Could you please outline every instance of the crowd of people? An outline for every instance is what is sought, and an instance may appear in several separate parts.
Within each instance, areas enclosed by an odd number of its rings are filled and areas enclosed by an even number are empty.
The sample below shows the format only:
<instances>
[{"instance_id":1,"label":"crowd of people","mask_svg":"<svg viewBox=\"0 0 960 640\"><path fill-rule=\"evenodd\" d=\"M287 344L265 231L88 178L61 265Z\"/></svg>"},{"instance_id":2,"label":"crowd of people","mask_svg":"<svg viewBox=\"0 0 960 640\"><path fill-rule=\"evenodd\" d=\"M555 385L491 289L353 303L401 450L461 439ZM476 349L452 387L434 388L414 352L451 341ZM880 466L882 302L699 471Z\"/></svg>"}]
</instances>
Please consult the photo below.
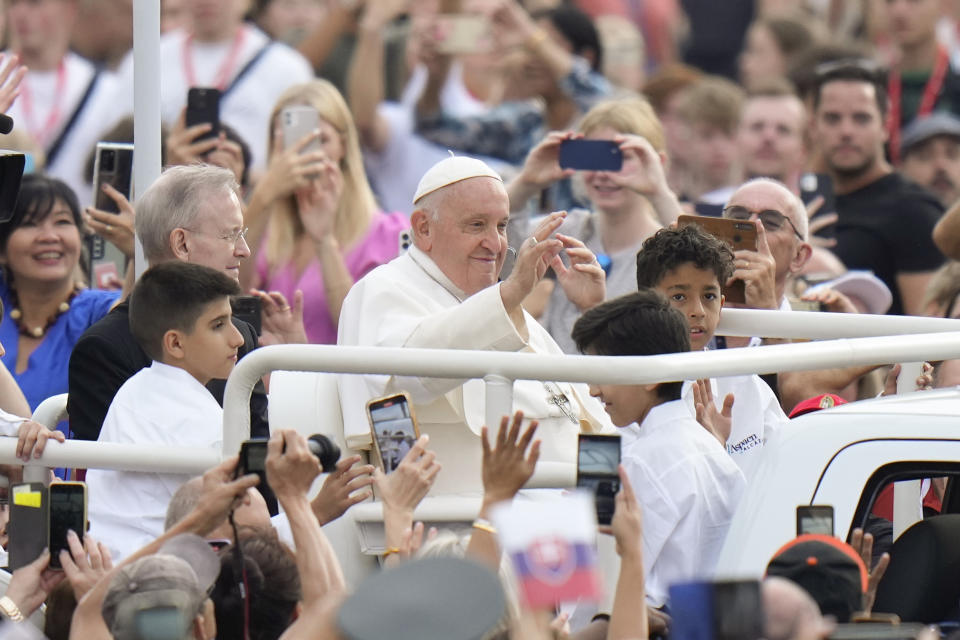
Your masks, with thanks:
<instances>
[{"instance_id":1,"label":"crowd of people","mask_svg":"<svg viewBox=\"0 0 960 640\"><path fill-rule=\"evenodd\" d=\"M93 193L96 143L134 143L133 0L1 0L0 108L15 124L0 146L24 153L26 172L0 234L0 433L16 439L19 459L40 458L51 438L221 450L225 383L237 361L265 344L323 344L613 356L662 354L783 343L776 336L734 337L717 334L723 308L960 317L960 10L936 0L649 0L638 4L613 0L161 0L160 93L164 171L153 184ZM346 454L308 498L322 466L301 434L269 423L266 376L250 394L250 437L268 440L264 474L248 473L236 456L199 476L93 469L57 471L88 486L90 530L71 532L53 570L49 551L14 572L0 604L0 637L25 637L23 621L46 603L43 633L48 638L514 638L640 638L669 636L672 585L710 579L734 513L772 442L796 414L895 391L898 368L856 367L631 385L519 380L512 387L514 416L487 426L483 381L393 375L341 376L337 382ZM612 534L620 562L606 601L584 612L532 607L518 592L496 519L505 504L552 494L523 491L538 462L576 465L580 434L619 435L621 446ZM803 535L776 552L760 585L762 638L827 638L836 623L869 616L890 556L893 488L887 487L849 539ZM350 586L323 527L374 497L383 506L383 570ZM378 463L366 410L368 400L407 393L422 435L388 434ZM413 512L427 496L483 496L470 530L425 532ZM688 215L737 221L757 243L732 248ZM44 399L67 392L68 421L52 429L28 419ZM196 122L187 93L198 88L218 91L217 122ZM90 255L105 241L126 261L114 279L97 278ZM618 169L565 152L590 140L618 158ZM942 478L924 484L923 508L938 514L946 491ZM953 381L949 360L916 381L920 389ZM243 294L256 299L258 312L242 318L232 305ZM22 467L4 466L11 485L21 481ZM134 265L137 241L148 264Z\"/></svg>"}]
</instances>

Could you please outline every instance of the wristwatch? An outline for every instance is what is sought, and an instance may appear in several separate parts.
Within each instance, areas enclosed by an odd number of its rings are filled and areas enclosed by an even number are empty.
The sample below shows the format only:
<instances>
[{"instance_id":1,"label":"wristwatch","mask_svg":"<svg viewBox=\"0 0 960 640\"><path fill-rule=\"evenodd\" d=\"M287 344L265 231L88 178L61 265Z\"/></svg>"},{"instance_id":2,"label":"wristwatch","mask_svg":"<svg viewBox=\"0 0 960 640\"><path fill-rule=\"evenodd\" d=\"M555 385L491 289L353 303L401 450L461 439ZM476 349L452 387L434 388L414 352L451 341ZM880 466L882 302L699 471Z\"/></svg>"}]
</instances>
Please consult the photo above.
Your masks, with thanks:
<instances>
[{"instance_id":1,"label":"wristwatch","mask_svg":"<svg viewBox=\"0 0 960 640\"><path fill-rule=\"evenodd\" d=\"M3 596L0 600L0 614L1 614L12 622L21 622L25 619L17 604L12 599L7 596Z\"/></svg>"}]
</instances>

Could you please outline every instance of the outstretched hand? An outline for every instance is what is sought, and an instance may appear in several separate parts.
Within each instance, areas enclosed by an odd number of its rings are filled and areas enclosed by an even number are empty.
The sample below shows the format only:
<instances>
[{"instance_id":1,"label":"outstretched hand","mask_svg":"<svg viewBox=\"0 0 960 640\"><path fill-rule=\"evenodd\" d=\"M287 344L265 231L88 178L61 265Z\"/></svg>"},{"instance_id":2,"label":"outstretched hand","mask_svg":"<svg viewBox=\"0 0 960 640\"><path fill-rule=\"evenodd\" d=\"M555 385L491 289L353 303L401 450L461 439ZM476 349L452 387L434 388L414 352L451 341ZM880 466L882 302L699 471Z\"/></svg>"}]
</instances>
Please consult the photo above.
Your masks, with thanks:
<instances>
[{"instance_id":1,"label":"outstretched hand","mask_svg":"<svg viewBox=\"0 0 960 640\"><path fill-rule=\"evenodd\" d=\"M605 282L606 275L593 252L585 246L583 242L573 237L557 233L556 237L563 245L571 264L570 269L566 267L559 255L555 256L551 262L551 266L556 273L557 279L568 299L576 305L579 310L585 311L604 301L606 295Z\"/></svg>"},{"instance_id":2,"label":"outstretched hand","mask_svg":"<svg viewBox=\"0 0 960 640\"><path fill-rule=\"evenodd\" d=\"M734 394L730 393L725 396L722 406L718 411L713 395L711 379L708 378L693 382L692 387L696 412L696 420L723 445L725 449L732 429L732 409L735 399Z\"/></svg>"},{"instance_id":3,"label":"outstretched hand","mask_svg":"<svg viewBox=\"0 0 960 640\"><path fill-rule=\"evenodd\" d=\"M374 483L372 476L374 466L367 464L361 464L361 456L356 455L342 459L337 462L335 470L327 476L320 491L311 503L312 509L320 524L324 525L340 517L350 507L369 498L371 494L371 490L362 490Z\"/></svg>"},{"instance_id":4,"label":"outstretched hand","mask_svg":"<svg viewBox=\"0 0 960 640\"><path fill-rule=\"evenodd\" d=\"M489 505L499 502L511 500L533 475L540 452L540 440L532 440L539 423L534 419L521 436L520 431L523 419L523 411L517 411L511 421L508 416L503 416L495 441L495 447L491 447L488 436L488 427L484 426L481 433L482 454L482 476L484 488L484 504Z\"/></svg>"},{"instance_id":5,"label":"outstretched hand","mask_svg":"<svg viewBox=\"0 0 960 640\"><path fill-rule=\"evenodd\" d=\"M862 529L856 527L851 534L851 546L860 556L868 570L868 586L863 598L862 609L864 613L869 614L872 610L878 586L890 562L890 557L888 553L883 553L874 567L872 562L873 536L869 533L864 533Z\"/></svg>"}]
</instances>

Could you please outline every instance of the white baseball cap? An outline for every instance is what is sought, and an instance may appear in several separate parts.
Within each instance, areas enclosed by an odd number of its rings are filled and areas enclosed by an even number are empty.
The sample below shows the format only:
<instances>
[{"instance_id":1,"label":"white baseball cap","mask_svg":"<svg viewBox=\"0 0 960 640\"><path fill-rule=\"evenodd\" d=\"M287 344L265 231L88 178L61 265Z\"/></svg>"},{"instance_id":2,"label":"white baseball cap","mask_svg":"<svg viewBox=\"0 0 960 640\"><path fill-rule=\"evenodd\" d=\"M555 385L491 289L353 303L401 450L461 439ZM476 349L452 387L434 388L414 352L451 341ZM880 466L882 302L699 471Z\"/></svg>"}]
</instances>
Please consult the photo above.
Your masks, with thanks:
<instances>
[{"instance_id":1,"label":"white baseball cap","mask_svg":"<svg viewBox=\"0 0 960 640\"><path fill-rule=\"evenodd\" d=\"M483 161L467 156L454 156L451 151L451 156L436 163L422 177L417 187L413 200L414 205L423 197L446 186L471 178L480 177L489 177L502 182L501 176Z\"/></svg>"}]
</instances>

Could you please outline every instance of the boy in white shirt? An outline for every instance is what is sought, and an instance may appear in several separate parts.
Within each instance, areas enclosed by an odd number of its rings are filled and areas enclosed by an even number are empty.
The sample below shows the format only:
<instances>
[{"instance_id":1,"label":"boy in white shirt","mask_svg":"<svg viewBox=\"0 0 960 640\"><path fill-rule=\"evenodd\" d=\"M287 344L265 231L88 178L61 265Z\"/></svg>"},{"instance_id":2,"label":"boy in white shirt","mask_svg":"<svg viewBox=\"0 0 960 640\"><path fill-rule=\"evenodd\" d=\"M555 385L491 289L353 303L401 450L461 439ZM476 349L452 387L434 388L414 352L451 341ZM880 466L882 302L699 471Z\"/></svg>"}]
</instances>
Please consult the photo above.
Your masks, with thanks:
<instances>
[{"instance_id":1,"label":"boy in white shirt","mask_svg":"<svg viewBox=\"0 0 960 640\"><path fill-rule=\"evenodd\" d=\"M601 400L612 421L624 436L621 441L621 459L644 515L643 548L648 602L656 607L665 604L668 586L677 582L710 578L735 508L745 486L743 474L712 435L696 422L680 398L682 382L666 382L642 385L590 384L590 394ZM689 331L682 315L657 292L647 289L610 300L585 312L574 325L572 336L581 352L594 355L652 355L690 351Z\"/></svg>"},{"instance_id":2,"label":"boy in white shirt","mask_svg":"<svg viewBox=\"0 0 960 640\"><path fill-rule=\"evenodd\" d=\"M694 225L679 229L662 229L646 240L637 256L637 280L639 288L649 287L665 295L672 306L682 312L689 326L691 350L703 350L711 341L719 321L724 300L720 285L727 282L734 270L732 253L724 243ZM760 460L764 444L787 419L775 394L759 376L753 374L683 383L682 397L693 416L721 442L749 480ZM715 407L722 397L722 409Z\"/></svg>"},{"instance_id":3,"label":"boy in white shirt","mask_svg":"<svg viewBox=\"0 0 960 640\"><path fill-rule=\"evenodd\" d=\"M98 441L219 449L222 443L222 409L204 385L211 379L226 379L234 367L243 338L231 321L230 297L241 293L236 281L219 271L192 263L173 261L154 266L141 276L130 297L129 317L132 335L153 361L150 368L142 369L121 386L109 408ZM116 560L125 556L162 534L167 504L178 487L192 476L185 474L92 470L87 473L91 534L108 545Z\"/></svg>"}]
</instances>

